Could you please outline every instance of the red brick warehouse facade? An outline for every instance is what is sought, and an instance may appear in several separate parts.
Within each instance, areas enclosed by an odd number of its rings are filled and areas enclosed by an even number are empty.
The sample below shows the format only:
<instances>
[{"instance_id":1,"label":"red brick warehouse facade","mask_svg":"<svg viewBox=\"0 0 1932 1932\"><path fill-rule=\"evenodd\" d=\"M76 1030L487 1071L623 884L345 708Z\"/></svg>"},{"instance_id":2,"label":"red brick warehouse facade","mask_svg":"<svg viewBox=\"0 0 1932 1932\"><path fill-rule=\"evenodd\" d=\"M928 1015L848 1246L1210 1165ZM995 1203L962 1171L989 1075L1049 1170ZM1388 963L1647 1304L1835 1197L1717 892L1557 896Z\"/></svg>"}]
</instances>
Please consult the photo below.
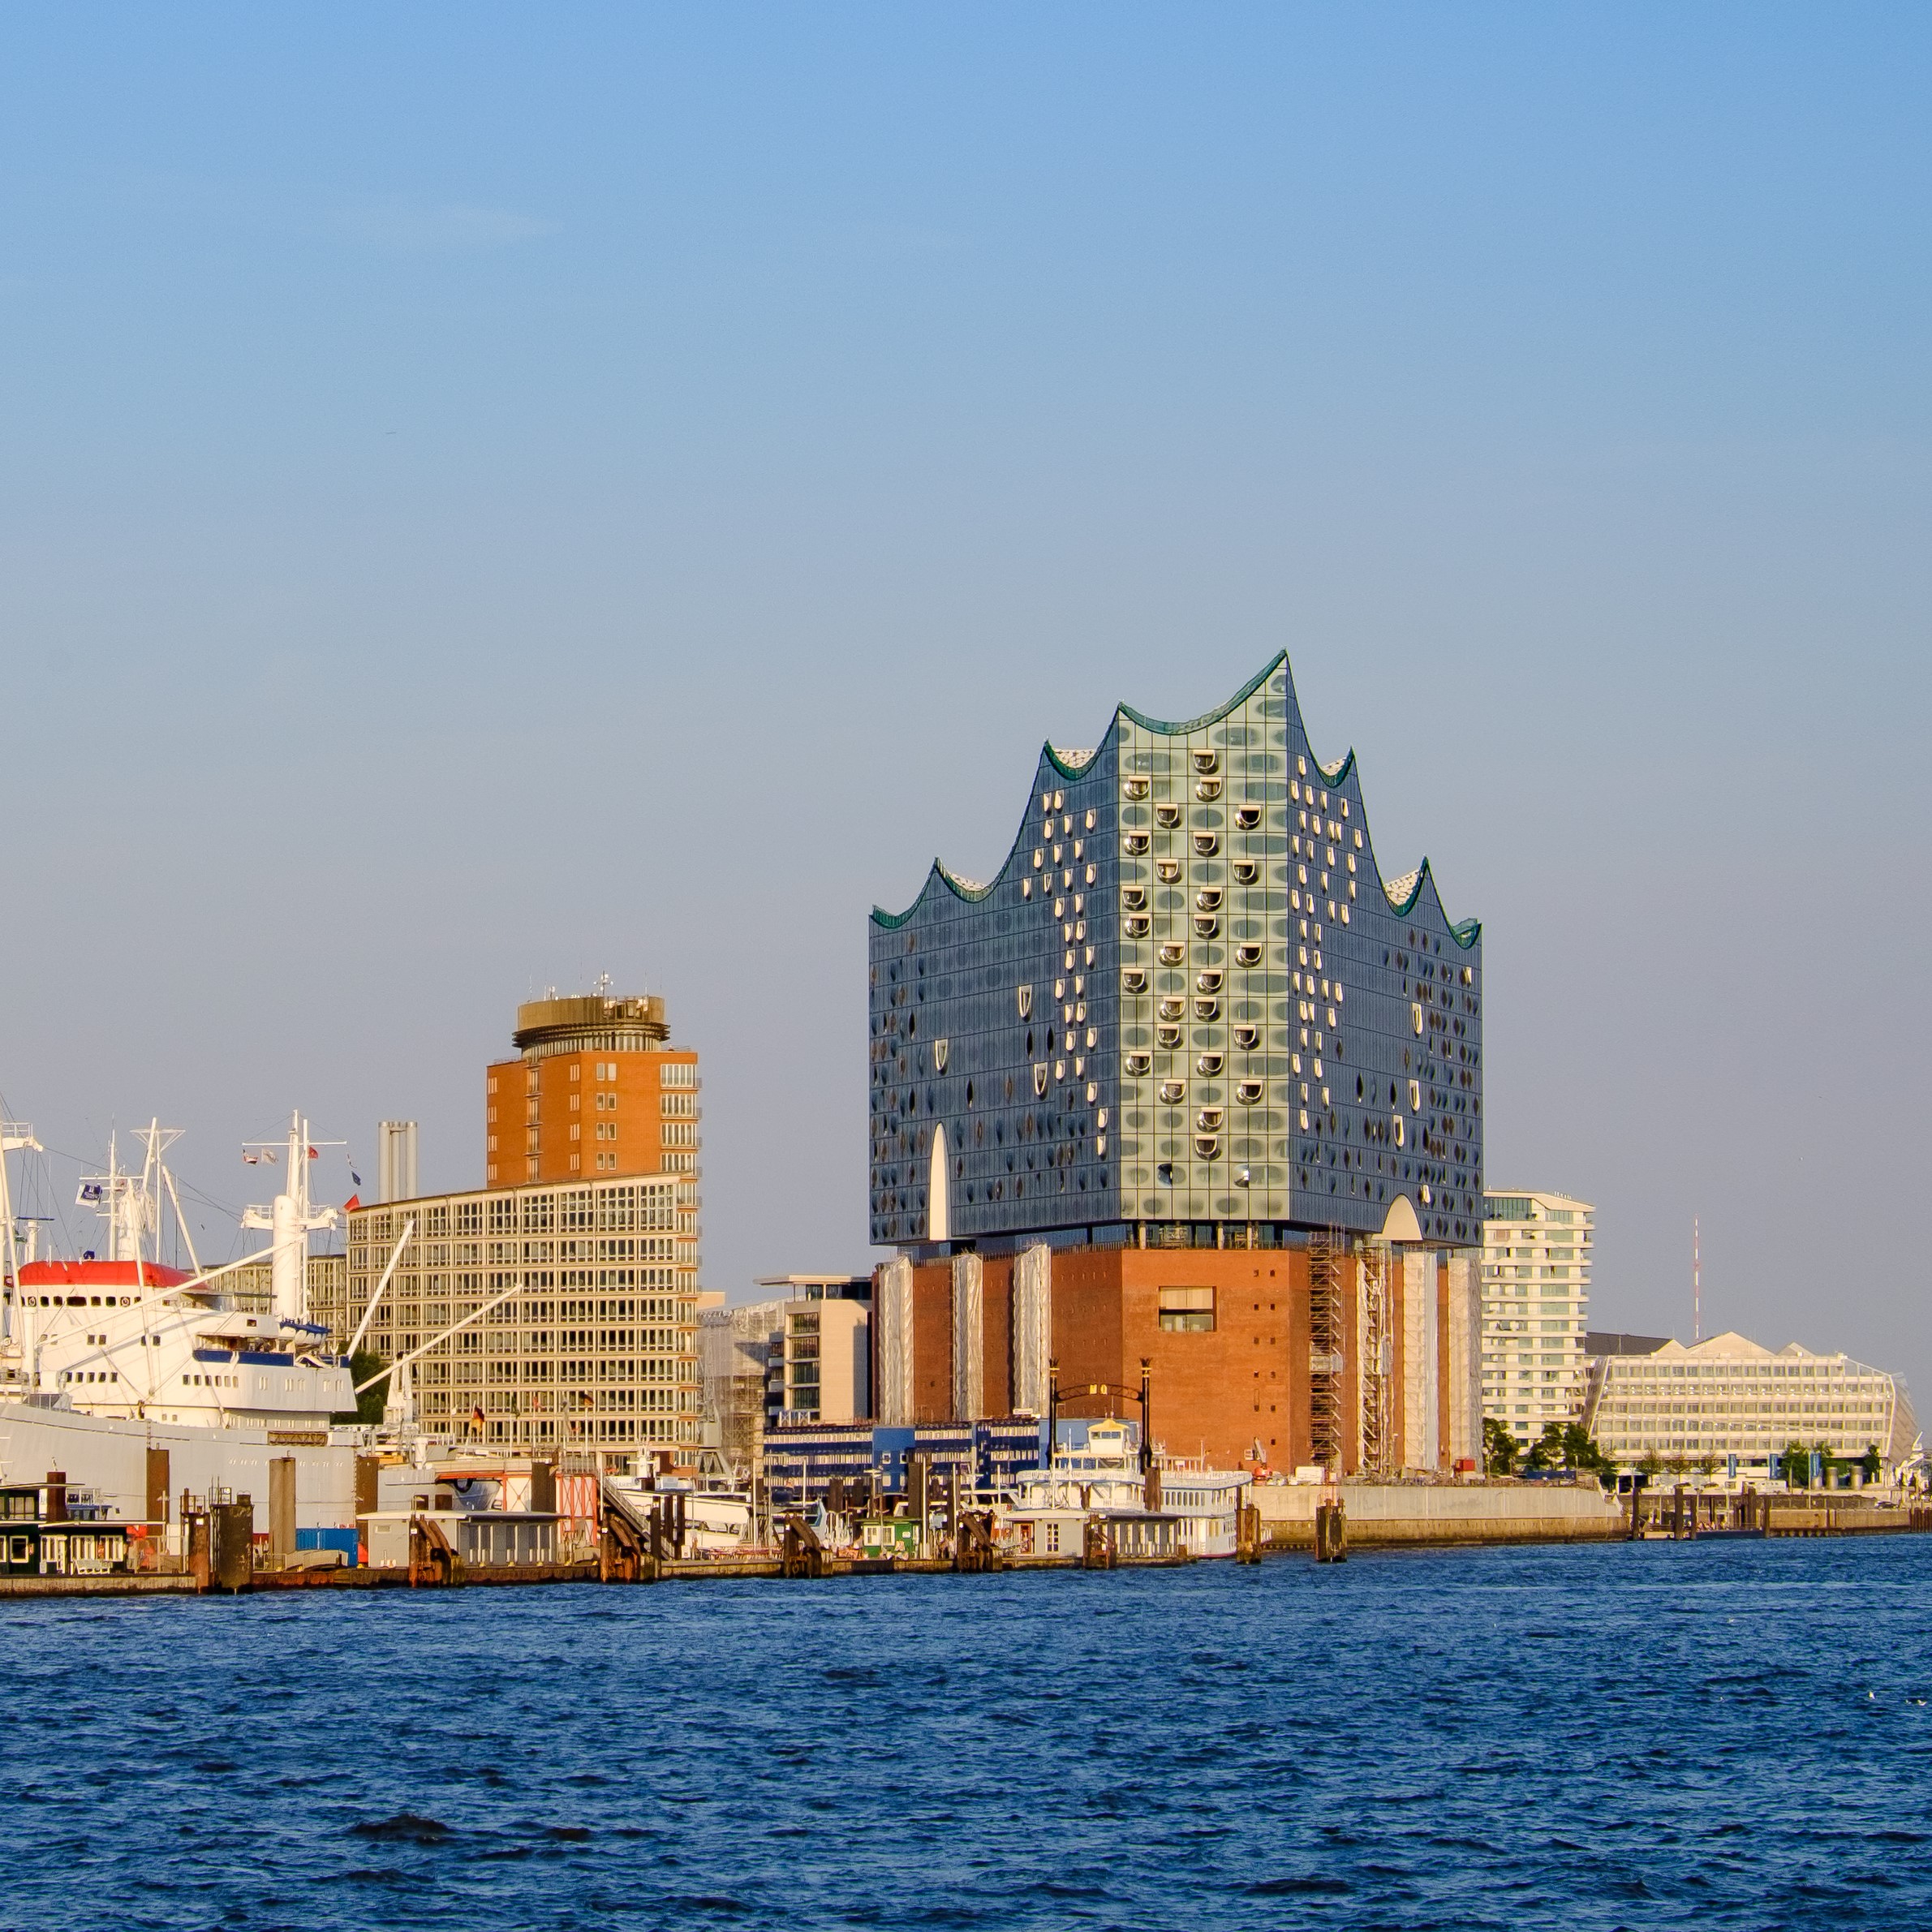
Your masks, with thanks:
<instances>
[{"instance_id":1,"label":"red brick warehouse facade","mask_svg":"<svg viewBox=\"0 0 1932 1932\"><path fill-rule=\"evenodd\" d=\"M1308 1244L1266 1249L1048 1248L1043 1245L1013 1255L956 1254L943 1261L890 1263L876 1277L873 1380L881 1421L924 1422L1043 1411L1047 1362L1056 1362L1062 1389L1098 1383L1136 1389L1148 1364L1152 1439L1168 1453L1285 1470L1322 1463L1346 1474L1448 1469L1479 1453L1479 1310L1477 1269L1469 1259L1422 1248L1323 1254ZM1314 1302L1324 1285L1340 1311L1338 1349L1315 1349ZM1364 1359L1365 1302L1381 1293L1383 1344ZM1066 1402L1066 1414L1138 1414L1138 1403ZM1014 1281L1023 1268L1034 1278L1031 1301ZM1335 1280L1317 1283L1325 1258Z\"/></svg>"}]
</instances>

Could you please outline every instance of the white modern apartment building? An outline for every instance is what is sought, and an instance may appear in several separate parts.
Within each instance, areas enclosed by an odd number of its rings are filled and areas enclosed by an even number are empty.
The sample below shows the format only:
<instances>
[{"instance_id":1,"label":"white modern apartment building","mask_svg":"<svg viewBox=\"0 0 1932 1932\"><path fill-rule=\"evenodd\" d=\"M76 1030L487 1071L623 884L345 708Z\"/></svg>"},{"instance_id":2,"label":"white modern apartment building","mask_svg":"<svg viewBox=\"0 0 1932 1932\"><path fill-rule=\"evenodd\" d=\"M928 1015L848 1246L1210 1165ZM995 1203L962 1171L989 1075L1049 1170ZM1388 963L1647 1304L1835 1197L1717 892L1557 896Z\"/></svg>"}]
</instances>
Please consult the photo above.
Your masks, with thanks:
<instances>
[{"instance_id":1,"label":"white modern apartment building","mask_svg":"<svg viewBox=\"0 0 1932 1932\"><path fill-rule=\"evenodd\" d=\"M1793 1444L1851 1461L1876 1448L1888 1471L1910 1456L1917 1428L1902 1384L1895 1376L1839 1354L1817 1354L1794 1343L1775 1352L1733 1332L1686 1346L1672 1339L1607 1335L1593 1337L1586 1419L1605 1453L1624 1467L1634 1467L1647 1456L1727 1465L1735 1456L1741 1475L1767 1476L1772 1460Z\"/></svg>"},{"instance_id":2,"label":"white modern apartment building","mask_svg":"<svg viewBox=\"0 0 1932 1932\"><path fill-rule=\"evenodd\" d=\"M1586 1391L1586 1353L1594 1207L1574 1198L1555 1193L1491 1191L1487 1196L1482 1271L1482 1393L1483 1416L1501 1419L1525 1444L1539 1438L1547 1423L1565 1424L1582 1418Z\"/></svg>"}]
</instances>

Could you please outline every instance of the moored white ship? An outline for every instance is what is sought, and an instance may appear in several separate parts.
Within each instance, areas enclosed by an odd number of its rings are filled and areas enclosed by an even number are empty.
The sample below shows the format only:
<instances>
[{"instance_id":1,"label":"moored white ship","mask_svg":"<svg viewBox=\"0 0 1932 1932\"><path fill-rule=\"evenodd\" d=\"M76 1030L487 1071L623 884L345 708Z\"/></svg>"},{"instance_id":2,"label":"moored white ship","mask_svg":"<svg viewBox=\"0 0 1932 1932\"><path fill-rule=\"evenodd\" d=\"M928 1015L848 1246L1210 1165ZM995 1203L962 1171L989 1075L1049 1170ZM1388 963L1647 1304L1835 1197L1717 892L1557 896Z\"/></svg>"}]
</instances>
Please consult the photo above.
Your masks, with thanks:
<instances>
[{"instance_id":1,"label":"moored white ship","mask_svg":"<svg viewBox=\"0 0 1932 1932\"><path fill-rule=\"evenodd\" d=\"M695 1556L726 1556L741 1553L753 1541L754 1507L751 1492L719 1481L655 1474L605 1476L606 1487L619 1492L634 1514L642 1518L669 1505L682 1529L682 1554Z\"/></svg>"},{"instance_id":2,"label":"moored white ship","mask_svg":"<svg viewBox=\"0 0 1932 1932\"><path fill-rule=\"evenodd\" d=\"M258 1535L265 1529L277 1465L294 1465L294 1530L341 1530L355 1523L355 1450L329 1418L355 1406L348 1370L303 1306L309 1233L333 1217L309 1204L308 1136L299 1118L290 1135L282 1198L243 1216L243 1225L273 1228L270 1247L218 1267L200 1267L162 1152L177 1134L155 1124L140 1135L146 1152L136 1172L124 1173L114 1149L104 1173L83 1180L79 1203L101 1216L101 1250L50 1263L37 1256L37 1222L16 1223L6 1154L40 1151L30 1128L0 1121L0 1481L40 1485L58 1473L97 1493L102 1519L145 1526L140 1551L180 1561L183 1500L252 1496ZM187 1268L163 1263L160 1222L171 1207ZM238 1271L269 1261L269 1293L238 1284ZM268 1147L249 1155L256 1165L282 1166L285 1150Z\"/></svg>"},{"instance_id":3,"label":"moored white ship","mask_svg":"<svg viewBox=\"0 0 1932 1932\"><path fill-rule=\"evenodd\" d=\"M325 1444L331 1416L355 1408L347 1363L329 1351L327 1330L306 1319L305 1288L308 1233L333 1223L336 1210L311 1206L307 1177L312 1148L299 1117L286 1139L288 1185L269 1207L250 1210L243 1224L273 1228L269 1302L235 1293L230 1278L263 1254L214 1268L185 1271L160 1261L161 1200L171 1202L191 1262L193 1246L161 1155L174 1133L153 1125L142 1134L146 1155L139 1172L123 1172L112 1145L106 1173L83 1181L79 1204L93 1207L105 1222L105 1257L91 1253L75 1261L20 1259L2 1160L0 1164L0 1211L7 1253L0 1289L0 1398L70 1409L84 1415L217 1430L266 1428L272 1440ZM30 1132L8 1130L11 1145L32 1147Z\"/></svg>"},{"instance_id":4,"label":"moored white ship","mask_svg":"<svg viewBox=\"0 0 1932 1932\"><path fill-rule=\"evenodd\" d=\"M1233 1556L1237 1551L1238 1512L1251 1478L1247 1472L1212 1469L1197 1459L1167 1457L1156 1449L1142 1457L1134 1433L1125 1422L1107 1419L1086 1425L1082 1441L1056 1443L1048 1466L1018 1474L1013 1504L998 1512L1004 1540L1018 1555L1067 1557L1082 1553L1090 1525L1100 1524L1121 1556Z\"/></svg>"},{"instance_id":5,"label":"moored white ship","mask_svg":"<svg viewBox=\"0 0 1932 1932\"><path fill-rule=\"evenodd\" d=\"M290 1157L282 1198L245 1216L243 1224L273 1229L271 1246L218 1267L201 1267L161 1154L176 1135L155 1125L140 1134L145 1158L127 1173L112 1148L105 1172L82 1181L79 1204L93 1208L105 1224L98 1248L71 1261L40 1259L34 1221L16 1222L6 1155L39 1151L30 1129L0 1122L0 1480L41 1484L56 1471L97 1494L103 1517L148 1526L141 1549L180 1560L183 1499L252 1498L259 1534L265 1529L276 1464L295 1465L295 1530L352 1529L355 1520L355 1432L331 1427L332 1417L355 1407L347 1366L303 1309L308 1234L335 1211L311 1206L308 1182L310 1143L298 1117L286 1147L262 1147L243 1157L275 1168ZM187 1268L161 1260L161 1215L172 1207ZM271 1286L240 1285L243 1268L260 1277L265 1260Z\"/></svg>"}]
</instances>

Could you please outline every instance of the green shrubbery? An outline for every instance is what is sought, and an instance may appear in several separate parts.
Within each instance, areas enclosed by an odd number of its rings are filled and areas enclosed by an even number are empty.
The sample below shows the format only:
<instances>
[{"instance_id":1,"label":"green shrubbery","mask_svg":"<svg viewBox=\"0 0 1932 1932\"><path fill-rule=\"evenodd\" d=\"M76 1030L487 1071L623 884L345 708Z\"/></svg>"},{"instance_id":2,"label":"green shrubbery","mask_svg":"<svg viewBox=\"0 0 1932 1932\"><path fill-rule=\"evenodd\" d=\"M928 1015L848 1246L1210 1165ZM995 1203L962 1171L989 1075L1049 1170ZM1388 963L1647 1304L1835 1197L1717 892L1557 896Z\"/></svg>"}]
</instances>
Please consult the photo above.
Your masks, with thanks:
<instances>
[{"instance_id":1,"label":"green shrubbery","mask_svg":"<svg viewBox=\"0 0 1932 1932\"><path fill-rule=\"evenodd\" d=\"M1518 1472L1530 1474L1563 1470L1596 1474L1607 1488L1614 1480L1614 1466L1581 1423L1547 1423L1541 1437L1524 1452L1507 1424L1495 1418L1485 1418L1483 1427L1485 1467L1491 1476L1507 1476Z\"/></svg>"}]
</instances>

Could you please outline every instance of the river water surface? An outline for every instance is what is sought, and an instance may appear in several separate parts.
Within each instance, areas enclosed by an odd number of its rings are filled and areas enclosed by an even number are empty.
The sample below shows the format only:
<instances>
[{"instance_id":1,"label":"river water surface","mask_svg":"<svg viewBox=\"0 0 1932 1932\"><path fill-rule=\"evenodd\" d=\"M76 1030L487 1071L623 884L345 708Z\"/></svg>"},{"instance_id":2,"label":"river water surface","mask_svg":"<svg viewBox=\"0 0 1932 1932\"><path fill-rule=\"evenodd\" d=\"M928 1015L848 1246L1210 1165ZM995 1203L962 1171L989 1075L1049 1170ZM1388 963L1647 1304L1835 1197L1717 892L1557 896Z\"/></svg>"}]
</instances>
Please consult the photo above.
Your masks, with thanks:
<instances>
[{"instance_id":1,"label":"river water surface","mask_svg":"<svg viewBox=\"0 0 1932 1932\"><path fill-rule=\"evenodd\" d=\"M0 1606L12 1693L0 1735L0 1788L11 1817L0 1886L0 1927L1932 1927L1932 1538L1360 1554L1339 1568L1292 1558L1168 1571L429 1592L311 1593L237 1600L49 1601Z\"/></svg>"}]
</instances>

